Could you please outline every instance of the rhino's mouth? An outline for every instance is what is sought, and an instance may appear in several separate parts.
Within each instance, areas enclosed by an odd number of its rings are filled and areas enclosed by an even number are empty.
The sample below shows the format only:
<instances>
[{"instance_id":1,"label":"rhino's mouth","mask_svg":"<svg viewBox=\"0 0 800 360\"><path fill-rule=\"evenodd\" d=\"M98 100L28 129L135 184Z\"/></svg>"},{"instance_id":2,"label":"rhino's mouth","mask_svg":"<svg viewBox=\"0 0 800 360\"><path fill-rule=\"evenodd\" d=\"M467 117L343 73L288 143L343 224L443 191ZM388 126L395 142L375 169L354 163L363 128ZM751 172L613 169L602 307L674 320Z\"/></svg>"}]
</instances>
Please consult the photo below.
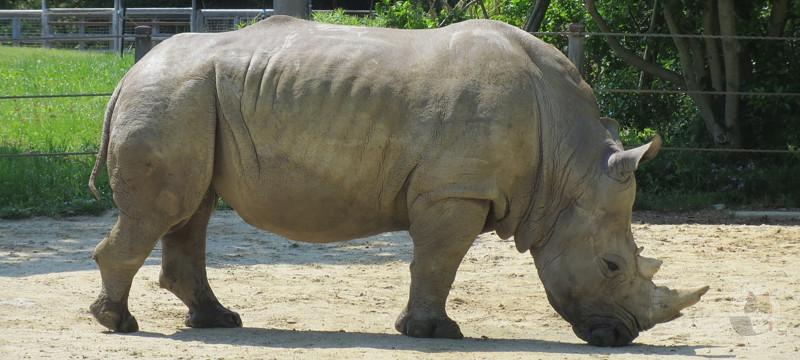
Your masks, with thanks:
<instances>
[{"instance_id":1,"label":"rhino's mouth","mask_svg":"<svg viewBox=\"0 0 800 360\"><path fill-rule=\"evenodd\" d=\"M614 315L596 315L590 316L580 323L573 326L573 330L577 336L592 345L599 346L624 346L629 344L639 335L640 331L645 330L634 313L621 304L615 303L617 310Z\"/></svg>"},{"instance_id":2,"label":"rhino's mouth","mask_svg":"<svg viewBox=\"0 0 800 360\"><path fill-rule=\"evenodd\" d=\"M623 306L619 304L616 305L622 310L621 314L628 320L624 322L631 333L636 333L638 336L638 332L646 330L647 329L643 328L637 317L633 313Z\"/></svg>"},{"instance_id":3,"label":"rhino's mouth","mask_svg":"<svg viewBox=\"0 0 800 360\"><path fill-rule=\"evenodd\" d=\"M605 347L612 346L624 346L629 344L638 336L639 331L629 326L627 321L614 317L604 316L595 316L582 323L573 326L573 330L576 335L583 340L592 345Z\"/></svg>"}]
</instances>

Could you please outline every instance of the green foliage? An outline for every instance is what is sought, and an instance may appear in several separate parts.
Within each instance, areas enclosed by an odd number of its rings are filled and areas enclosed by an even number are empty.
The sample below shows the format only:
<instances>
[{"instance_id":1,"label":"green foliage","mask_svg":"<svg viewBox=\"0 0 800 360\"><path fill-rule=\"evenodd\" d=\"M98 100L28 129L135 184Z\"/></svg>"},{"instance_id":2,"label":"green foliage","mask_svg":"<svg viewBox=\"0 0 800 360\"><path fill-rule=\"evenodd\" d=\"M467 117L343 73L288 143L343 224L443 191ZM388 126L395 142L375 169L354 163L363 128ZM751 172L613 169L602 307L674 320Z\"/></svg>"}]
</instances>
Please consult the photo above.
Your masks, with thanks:
<instances>
[{"instance_id":1,"label":"green foliage","mask_svg":"<svg viewBox=\"0 0 800 360\"><path fill-rule=\"evenodd\" d=\"M0 144L0 153L53 152L65 152L94 151L98 146L105 107L108 99L101 97L0 100ZM0 158L0 217L40 215L63 215L98 212L111 206L109 197L97 203L88 191L87 182L94 160L93 156L57 158ZM0 95L86 93L109 93L132 64L130 55L122 59L110 53L105 53L0 47ZM109 194L106 180L102 177L98 183L102 193Z\"/></svg>"},{"instance_id":2,"label":"green foliage","mask_svg":"<svg viewBox=\"0 0 800 360\"><path fill-rule=\"evenodd\" d=\"M639 130L632 128L624 128L620 130L620 138L623 144L635 145L633 144L642 144L647 142L651 140L656 135L656 131L650 128Z\"/></svg>"},{"instance_id":3,"label":"green foliage","mask_svg":"<svg viewBox=\"0 0 800 360\"><path fill-rule=\"evenodd\" d=\"M335 24L355 26L380 27L386 27L385 20L381 17L367 17L350 15L346 14L344 9L336 9L330 12L322 12L316 11L312 13L313 20L318 22Z\"/></svg>"},{"instance_id":4,"label":"green foliage","mask_svg":"<svg viewBox=\"0 0 800 360\"><path fill-rule=\"evenodd\" d=\"M778 155L763 155L676 152L672 151L663 151L652 163L644 164L637 173L638 191L636 207L640 209L665 210L684 210L706 208L715 203L723 203L729 206L768 207L800 207L800 192L797 187L797 180L800 176L800 156Z\"/></svg>"},{"instance_id":5,"label":"green foliage","mask_svg":"<svg viewBox=\"0 0 800 360\"><path fill-rule=\"evenodd\" d=\"M409 29L419 29L432 28L438 26L437 18L429 16L422 5L417 2L409 0L400 1L382 0L375 4L376 18L382 18L386 27Z\"/></svg>"},{"instance_id":6,"label":"green foliage","mask_svg":"<svg viewBox=\"0 0 800 360\"><path fill-rule=\"evenodd\" d=\"M485 3L487 8L490 9L490 18L494 20L502 21L512 25L520 27L524 25L531 6L531 0L488 0L483 2Z\"/></svg>"}]
</instances>

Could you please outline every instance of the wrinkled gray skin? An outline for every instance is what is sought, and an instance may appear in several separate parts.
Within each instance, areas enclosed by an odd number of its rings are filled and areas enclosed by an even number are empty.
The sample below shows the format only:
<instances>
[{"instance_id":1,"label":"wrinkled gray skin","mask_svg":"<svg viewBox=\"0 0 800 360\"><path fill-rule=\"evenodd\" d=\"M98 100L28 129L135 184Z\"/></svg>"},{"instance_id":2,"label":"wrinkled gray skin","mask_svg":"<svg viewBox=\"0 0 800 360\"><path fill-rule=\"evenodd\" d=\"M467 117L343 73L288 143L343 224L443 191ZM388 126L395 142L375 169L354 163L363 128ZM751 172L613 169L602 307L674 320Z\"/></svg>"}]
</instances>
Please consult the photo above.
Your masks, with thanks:
<instances>
[{"instance_id":1,"label":"wrinkled gray skin","mask_svg":"<svg viewBox=\"0 0 800 360\"><path fill-rule=\"evenodd\" d=\"M250 224L296 240L319 243L345 240L393 230L409 230L414 244L409 301L395 324L399 332L416 337L462 338L459 326L447 316L444 305L458 266L477 235L494 229L503 238L514 236L518 251L531 251L551 304L573 326L577 336L594 345L622 345L631 342L639 332L678 316L680 309L697 301L706 288L686 293L655 286L650 279L661 262L639 256L629 228L636 185L632 175L639 163L656 155L660 141L623 152L613 119L601 119L593 93L566 58L553 47L513 27L493 21L469 21L436 30L415 31L332 26L276 16L239 31L217 34L180 34L160 44L130 70L116 90L108 106L102 147L90 186L105 158L120 216L110 234L94 251L102 275L102 291L90 310L101 324L117 332L137 331L138 325L126 307L132 278L159 239L164 243L160 285L176 294L189 308L186 324L193 327L241 327L240 316L220 305L209 286L205 270L206 225L219 196Z\"/></svg>"}]
</instances>

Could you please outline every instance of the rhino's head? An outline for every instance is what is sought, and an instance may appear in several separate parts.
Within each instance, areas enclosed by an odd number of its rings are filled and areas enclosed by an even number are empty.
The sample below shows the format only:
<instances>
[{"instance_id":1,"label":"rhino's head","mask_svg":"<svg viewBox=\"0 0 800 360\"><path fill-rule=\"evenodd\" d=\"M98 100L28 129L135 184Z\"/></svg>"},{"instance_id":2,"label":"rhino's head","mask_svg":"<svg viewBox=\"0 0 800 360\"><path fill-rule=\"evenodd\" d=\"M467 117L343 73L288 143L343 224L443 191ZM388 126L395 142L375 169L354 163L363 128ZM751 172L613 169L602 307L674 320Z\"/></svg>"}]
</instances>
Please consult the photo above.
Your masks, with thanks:
<instances>
[{"instance_id":1,"label":"rhino's head","mask_svg":"<svg viewBox=\"0 0 800 360\"><path fill-rule=\"evenodd\" d=\"M622 150L613 120L602 119L615 141L603 159L599 179L593 179L592 185L584 190L557 214L549 233L544 242L532 251L540 277L544 285L549 301L559 314L571 324L576 335L591 344L601 346L616 346L627 345L642 331L680 316L681 309L695 304L709 288L705 287L692 290L675 290L653 284L652 279L662 261L641 256L642 248L637 248L631 232L631 215L636 189L633 173L639 164L652 158L659 150L661 142L659 136L650 143L630 150Z\"/></svg>"}]
</instances>

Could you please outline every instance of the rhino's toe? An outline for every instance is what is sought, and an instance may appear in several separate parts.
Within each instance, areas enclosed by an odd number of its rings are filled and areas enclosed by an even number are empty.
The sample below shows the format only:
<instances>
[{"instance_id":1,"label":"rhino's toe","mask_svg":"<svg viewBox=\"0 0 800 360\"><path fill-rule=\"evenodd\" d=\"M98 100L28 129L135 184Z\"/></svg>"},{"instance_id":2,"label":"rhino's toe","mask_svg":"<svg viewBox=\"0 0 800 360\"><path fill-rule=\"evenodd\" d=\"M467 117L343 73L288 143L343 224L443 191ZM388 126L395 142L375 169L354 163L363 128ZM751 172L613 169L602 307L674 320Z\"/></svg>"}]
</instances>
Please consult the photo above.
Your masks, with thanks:
<instances>
[{"instance_id":1,"label":"rhino's toe","mask_svg":"<svg viewBox=\"0 0 800 360\"><path fill-rule=\"evenodd\" d=\"M397 325L398 329L402 334L413 337L422 338L435 338L458 339L462 339L463 335L458 324L454 321L448 318L422 319L405 318L400 320Z\"/></svg>"},{"instance_id":2,"label":"rhino's toe","mask_svg":"<svg viewBox=\"0 0 800 360\"><path fill-rule=\"evenodd\" d=\"M102 325L114 332L126 333L135 332L139 330L137 321L123 304L113 302L101 297L96 300L90 307L90 311L97 321Z\"/></svg>"},{"instance_id":3,"label":"rhino's toe","mask_svg":"<svg viewBox=\"0 0 800 360\"><path fill-rule=\"evenodd\" d=\"M196 328L227 328L242 327L242 321L240 315L233 311L227 309L217 303L215 306L206 308L201 310L191 311L188 314L185 322L186 326Z\"/></svg>"}]
</instances>

